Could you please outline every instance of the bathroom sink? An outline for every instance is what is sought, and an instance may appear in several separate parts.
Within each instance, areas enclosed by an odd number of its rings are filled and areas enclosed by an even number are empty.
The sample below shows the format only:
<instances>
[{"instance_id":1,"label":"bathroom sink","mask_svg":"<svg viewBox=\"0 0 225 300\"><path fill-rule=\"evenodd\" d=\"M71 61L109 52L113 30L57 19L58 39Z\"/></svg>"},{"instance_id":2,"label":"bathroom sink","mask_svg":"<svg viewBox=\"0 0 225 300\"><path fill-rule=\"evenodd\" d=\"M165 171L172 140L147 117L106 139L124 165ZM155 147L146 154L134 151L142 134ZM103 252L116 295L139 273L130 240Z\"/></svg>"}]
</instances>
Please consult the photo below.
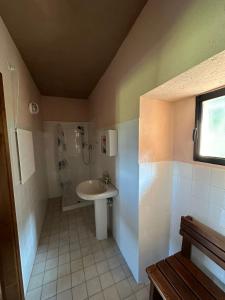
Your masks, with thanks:
<instances>
[{"instance_id":1,"label":"bathroom sink","mask_svg":"<svg viewBox=\"0 0 225 300\"><path fill-rule=\"evenodd\" d=\"M89 180L82 182L77 186L76 191L78 195L81 199L88 200L94 200L105 199L113 197L117 195L118 193L117 189L110 183L106 185L101 180L97 179L93 180Z\"/></svg>"},{"instance_id":2,"label":"bathroom sink","mask_svg":"<svg viewBox=\"0 0 225 300\"><path fill-rule=\"evenodd\" d=\"M102 180L98 179L94 179L96 180L88 180L80 183L76 188L77 195L82 199L87 200L94 200L95 214L96 236L97 239L100 240L107 239L107 198L111 198L116 196L118 195L118 191L111 183L107 184L105 184Z\"/></svg>"}]
</instances>

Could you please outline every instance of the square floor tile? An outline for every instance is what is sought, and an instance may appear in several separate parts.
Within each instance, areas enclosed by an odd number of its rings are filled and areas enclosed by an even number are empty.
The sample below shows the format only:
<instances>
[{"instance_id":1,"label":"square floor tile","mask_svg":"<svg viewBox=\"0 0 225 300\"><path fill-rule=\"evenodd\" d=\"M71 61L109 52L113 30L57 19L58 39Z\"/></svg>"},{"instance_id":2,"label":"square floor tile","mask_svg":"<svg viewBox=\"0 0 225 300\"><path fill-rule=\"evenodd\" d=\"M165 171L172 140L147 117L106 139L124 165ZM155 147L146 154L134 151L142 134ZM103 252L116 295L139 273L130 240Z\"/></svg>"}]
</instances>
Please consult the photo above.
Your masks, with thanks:
<instances>
[{"instance_id":1,"label":"square floor tile","mask_svg":"<svg viewBox=\"0 0 225 300\"><path fill-rule=\"evenodd\" d=\"M44 300L52 297L56 295L56 290L57 282L55 281L50 283L49 283L45 285L43 285L42 292L42 294L41 299Z\"/></svg>"},{"instance_id":2,"label":"square floor tile","mask_svg":"<svg viewBox=\"0 0 225 300\"><path fill-rule=\"evenodd\" d=\"M37 250L37 254L38 254L42 253L47 252L48 248L48 246L46 245L40 245Z\"/></svg>"},{"instance_id":3,"label":"square floor tile","mask_svg":"<svg viewBox=\"0 0 225 300\"><path fill-rule=\"evenodd\" d=\"M92 250L90 246L85 246L87 247L83 247L82 246L81 251L82 256L86 256L92 253Z\"/></svg>"},{"instance_id":4,"label":"square floor tile","mask_svg":"<svg viewBox=\"0 0 225 300\"><path fill-rule=\"evenodd\" d=\"M84 271L83 270L79 270L79 271L72 273L72 285L73 287L79 285L85 281Z\"/></svg>"},{"instance_id":5,"label":"square floor tile","mask_svg":"<svg viewBox=\"0 0 225 300\"><path fill-rule=\"evenodd\" d=\"M102 274L108 271L109 269L109 267L107 261L103 261L98 263L97 262L96 266L98 274Z\"/></svg>"},{"instance_id":6,"label":"square floor tile","mask_svg":"<svg viewBox=\"0 0 225 300\"><path fill-rule=\"evenodd\" d=\"M59 248L59 255L61 255L69 252L69 245L67 244L65 245L61 245Z\"/></svg>"},{"instance_id":7,"label":"square floor tile","mask_svg":"<svg viewBox=\"0 0 225 300\"><path fill-rule=\"evenodd\" d=\"M43 283L44 273L40 273L40 274L32 276L29 283L28 288L29 291L36 288L40 287Z\"/></svg>"},{"instance_id":8,"label":"square floor tile","mask_svg":"<svg viewBox=\"0 0 225 300\"><path fill-rule=\"evenodd\" d=\"M94 258L96 263L102 261L106 259L105 255L103 251L99 251L94 253Z\"/></svg>"},{"instance_id":9,"label":"square floor tile","mask_svg":"<svg viewBox=\"0 0 225 300\"><path fill-rule=\"evenodd\" d=\"M101 292L97 294L96 294L93 296L89 297L89 300L104 300L104 296L102 292Z\"/></svg>"},{"instance_id":10,"label":"square floor tile","mask_svg":"<svg viewBox=\"0 0 225 300\"><path fill-rule=\"evenodd\" d=\"M132 276L132 274L129 268L126 264L122 265L121 266L126 276L127 277Z\"/></svg>"},{"instance_id":11,"label":"square floor tile","mask_svg":"<svg viewBox=\"0 0 225 300\"><path fill-rule=\"evenodd\" d=\"M110 258L116 255L117 253L117 251L110 247L110 248L105 249L104 252L106 257L109 258Z\"/></svg>"},{"instance_id":12,"label":"square floor tile","mask_svg":"<svg viewBox=\"0 0 225 300\"><path fill-rule=\"evenodd\" d=\"M67 275L71 273L71 270L70 263L66 263L68 264L59 265L58 268L58 276L59 278L63 276Z\"/></svg>"},{"instance_id":13,"label":"square floor tile","mask_svg":"<svg viewBox=\"0 0 225 300\"><path fill-rule=\"evenodd\" d=\"M147 288L144 288L140 289L137 293L136 291L136 296L137 300L148 300L149 298L149 294Z\"/></svg>"},{"instance_id":14,"label":"square floor tile","mask_svg":"<svg viewBox=\"0 0 225 300\"><path fill-rule=\"evenodd\" d=\"M100 276L100 280L102 288L103 289L104 289L114 284L113 278L111 273L109 272L107 272L101 275Z\"/></svg>"},{"instance_id":15,"label":"square floor tile","mask_svg":"<svg viewBox=\"0 0 225 300\"><path fill-rule=\"evenodd\" d=\"M58 279L57 282L57 293L59 293L66 290L71 288L72 287L71 282L71 275L67 275L65 276L64 276Z\"/></svg>"},{"instance_id":16,"label":"square floor tile","mask_svg":"<svg viewBox=\"0 0 225 300\"><path fill-rule=\"evenodd\" d=\"M112 269L113 269L119 266L120 264L119 258L116 256L112 257L108 259L109 268Z\"/></svg>"},{"instance_id":17,"label":"square floor tile","mask_svg":"<svg viewBox=\"0 0 225 300\"><path fill-rule=\"evenodd\" d=\"M87 267L93 264L94 264L95 260L94 262L94 257L92 254L90 255L83 257L83 263L84 267Z\"/></svg>"},{"instance_id":18,"label":"square floor tile","mask_svg":"<svg viewBox=\"0 0 225 300\"><path fill-rule=\"evenodd\" d=\"M59 256L59 265L65 264L70 262L70 254L69 253L65 253Z\"/></svg>"},{"instance_id":19,"label":"square floor tile","mask_svg":"<svg viewBox=\"0 0 225 300\"><path fill-rule=\"evenodd\" d=\"M44 269L49 270L58 266L58 256L57 258L53 258L46 261L46 268Z\"/></svg>"},{"instance_id":20,"label":"square floor tile","mask_svg":"<svg viewBox=\"0 0 225 300\"><path fill-rule=\"evenodd\" d=\"M122 299L127 297L131 295L132 294L132 290L128 280L126 279L122 281L120 281L120 282L116 284L117 292L118 290L119 295Z\"/></svg>"},{"instance_id":21,"label":"square floor tile","mask_svg":"<svg viewBox=\"0 0 225 300\"><path fill-rule=\"evenodd\" d=\"M47 252L43 252L45 253L41 253L36 256L35 260L35 264L45 261L47 257Z\"/></svg>"},{"instance_id":22,"label":"square floor tile","mask_svg":"<svg viewBox=\"0 0 225 300\"><path fill-rule=\"evenodd\" d=\"M81 256L81 251L79 250L75 250L71 252L70 253L71 261L77 260L77 259L81 258L82 254Z\"/></svg>"},{"instance_id":23,"label":"square floor tile","mask_svg":"<svg viewBox=\"0 0 225 300\"><path fill-rule=\"evenodd\" d=\"M80 248L79 242L74 242L70 244L70 250L71 252L77 250L81 249Z\"/></svg>"},{"instance_id":24,"label":"square floor tile","mask_svg":"<svg viewBox=\"0 0 225 300\"><path fill-rule=\"evenodd\" d=\"M57 247L56 249L52 249L48 251L47 256L47 260L53 258L58 257L59 251Z\"/></svg>"},{"instance_id":25,"label":"square floor tile","mask_svg":"<svg viewBox=\"0 0 225 300\"><path fill-rule=\"evenodd\" d=\"M82 300L87 299L87 291L86 284L84 283L82 284L77 286L72 289L73 296L73 300Z\"/></svg>"},{"instance_id":26,"label":"square floor tile","mask_svg":"<svg viewBox=\"0 0 225 300\"><path fill-rule=\"evenodd\" d=\"M48 282L55 281L57 278L57 268L52 268L54 269L47 270L44 275L43 284L50 283Z\"/></svg>"},{"instance_id":27,"label":"square floor tile","mask_svg":"<svg viewBox=\"0 0 225 300\"><path fill-rule=\"evenodd\" d=\"M71 271L74 272L79 270L83 268L83 264L82 259L77 259L79 260L72 261L71 264Z\"/></svg>"},{"instance_id":28,"label":"square floor tile","mask_svg":"<svg viewBox=\"0 0 225 300\"><path fill-rule=\"evenodd\" d=\"M41 298L42 287L39 287L39 288L31 290L32 291L28 292L26 296L26 300L40 300Z\"/></svg>"},{"instance_id":29,"label":"square floor tile","mask_svg":"<svg viewBox=\"0 0 225 300\"><path fill-rule=\"evenodd\" d=\"M93 244L92 246L92 250L94 253L102 250L102 248L100 244L98 243L100 242Z\"/></svg>"},{"instance_id":30,"label":"square floor tile","mask_svg":"<svg viewBox=\"0 0 225 300\"><path fill-rule=\"evenodd\" d=\"M133 291L135 292L143 288L144 286L144 284L138 284L135 280L133 276L130 276L128 279L128 280Z\"/></svg>"},{"instance_id":31,"label":"square floor tile","mask_svg":"<svg viewBox=\"0 0 225 300\"><path fill-rule=\"evenodd\" d=\"M95 235L94 212L93 207L81 208L67 212L61 212L61 206L60 201L50 201L48 209L47 217L44 223L37 254L35 260L35 264L32 271L32 276L30 281L26 300L88 300L117 300L121 299L128 300L144 300L148 299L149 291L149 285L137 284L130 271L114 240L111 238L101 241L96 240Z\"/></svg>"},{"instance_id":32,"label":"square floor tile","mask_svg":"<svg viewBox=\"0 0 225 300\"><path fill-rule=\"evenodd\" d=\"M132 295L128 297L123 300L137 300L136 296L134 295ZM148 298L148 300L149 300L149 299Z\"/></svg>"},{"instance_id":33,"label":"square floor tile","mask_svg":"<svg viewBox=\"0 0 225 300\"><path fill-rule=\"evenodd\" d=\"M96 278L94 278L90 280L89 280L86 282L87 286L88 295L91 296L101 291L101 287L100 282L97 276Z\"/></svg>"},{"instance_id":34,"label":"square floor tile","mask_svg":"<svg viewBox=\"0 0 225 300\"><path fill-rule=\"evenodd\" d=\"M36 275L40 273L44 272L45 268L45 262L40 262L42 263L34 264L32 272L32 276Z\"/></svg>"},{"instance_id":35,"label":"square floor tile","mask_svg":"<svg viewBox=\"0 0 225 300\"><path fill-rule=\"evenodd\" d=\"M111 271L113 278L114 282L116 283L126 278L126 276L121 266L120 266L118 267L117 267Z\"/></svg>"},{"instance_id":36,"label":"square floor tile","mask_svg":"<svg viewBox=\"0 0 225 300\"><path fill-rule=\"evenodd\" d=\"M72 293L72 289L68 289L70 290L67 290L61 293L57 294L57 300L73 300Z\"/></svg>"},{"instance_id":37,"label":"square floor tile","mask_svg":"<svg viewBox=\"0 0 225 300\"><path fill-rule=\"evenodd\" d=\"M104 296L105 300L120 300L120 298L118 294L117 289L116 290L115 286L112 286L108 288L103 291Z\"/></svg>"},{"instance_id":38,"label":"square floor tile","mask_svg":"<svg viewBox=\"0 0 225 300\"><path fill-rule=\"evenodd\" d=\"M52 241L54 242L50 242L49 245L48 250L52 250L59 247L59 241Z\"/></svg>"},{"instance_id":39,"label":"square floor tile","mask_svg":"<svg viewBox=\"0 0 225 300\"><path fill-rule=\"evenodd\" d=\"M88 280L93 278L97 276L98 275L97 270L95 265L92 265L84 269L85 275L85 279Z\"/></svg>"}]
</instances>

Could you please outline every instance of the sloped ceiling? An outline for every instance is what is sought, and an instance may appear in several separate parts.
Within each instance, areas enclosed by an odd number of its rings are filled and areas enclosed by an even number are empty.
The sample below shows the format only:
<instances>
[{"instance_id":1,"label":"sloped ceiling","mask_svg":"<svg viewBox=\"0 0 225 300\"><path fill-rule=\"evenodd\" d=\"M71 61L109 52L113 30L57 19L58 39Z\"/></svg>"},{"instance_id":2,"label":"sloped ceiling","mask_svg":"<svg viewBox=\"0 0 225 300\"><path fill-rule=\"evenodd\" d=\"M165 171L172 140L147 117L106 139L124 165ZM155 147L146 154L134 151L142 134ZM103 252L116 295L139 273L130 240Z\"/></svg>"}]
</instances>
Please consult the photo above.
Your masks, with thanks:
<instances>
[{"instance_id":1,"label":"sloped ceiling","mask_svg":"<svg viewBox=\"0 0 225 300\"><path fill-rule=\"evenodd\" d=\"M10 33L42 94L46 95L79 98L87 98L110 63L134 22L141 11L147 0L21 0L17 1L13 0L0 0L0 13Z\"/></svg>"}]
</instances>

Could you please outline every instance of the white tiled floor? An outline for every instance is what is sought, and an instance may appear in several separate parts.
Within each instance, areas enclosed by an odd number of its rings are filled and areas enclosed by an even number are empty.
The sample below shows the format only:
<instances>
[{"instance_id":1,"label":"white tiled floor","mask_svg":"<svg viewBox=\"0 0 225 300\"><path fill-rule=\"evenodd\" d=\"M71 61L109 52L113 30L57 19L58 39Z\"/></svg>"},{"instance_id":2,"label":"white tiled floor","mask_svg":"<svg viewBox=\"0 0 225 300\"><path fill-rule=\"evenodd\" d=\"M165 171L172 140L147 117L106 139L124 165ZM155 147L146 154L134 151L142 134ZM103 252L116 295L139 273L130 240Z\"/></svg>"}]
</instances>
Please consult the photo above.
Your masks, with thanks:
<instances>
[{"instance_id":1,"label":"white tiled floor","mask_svg":"<svg viewBox=\"0 0 225 300\"><path fill-rule=\"evenodd\" d=\"M33 270L28 289L26 300L38 300L42 299L57 300L118 300L122 299L133 300L148 300L148 286L137 284L131 274L114 240L112 239L101 241L95 239L94 211L92 206L80 208L69 212L61 212L59 200L50 200L47 215L41 236Z\"/></svg>"}]
</instances>

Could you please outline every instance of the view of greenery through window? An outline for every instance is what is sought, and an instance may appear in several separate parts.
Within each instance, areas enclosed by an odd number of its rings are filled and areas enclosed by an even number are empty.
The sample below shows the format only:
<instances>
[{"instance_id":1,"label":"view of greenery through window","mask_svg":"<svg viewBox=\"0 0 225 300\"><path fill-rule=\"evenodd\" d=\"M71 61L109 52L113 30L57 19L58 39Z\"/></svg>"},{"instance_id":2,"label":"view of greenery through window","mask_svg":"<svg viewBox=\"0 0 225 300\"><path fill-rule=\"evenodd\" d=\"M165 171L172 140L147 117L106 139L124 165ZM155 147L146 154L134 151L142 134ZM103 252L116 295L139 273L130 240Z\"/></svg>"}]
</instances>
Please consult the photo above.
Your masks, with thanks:
<instances>
[{"instance_id":1,"label":"view of greenery through window","mask_svg":"<svg viewBox=\"0 0 225 300\"><path fill-rule=\"evenodd\" d=\"M201 129L200 152L200 156L205 156L221 158L225 158L225 95L214 99L203 101L202 106L202 116Z\"/></svg>"}]
</instances>

